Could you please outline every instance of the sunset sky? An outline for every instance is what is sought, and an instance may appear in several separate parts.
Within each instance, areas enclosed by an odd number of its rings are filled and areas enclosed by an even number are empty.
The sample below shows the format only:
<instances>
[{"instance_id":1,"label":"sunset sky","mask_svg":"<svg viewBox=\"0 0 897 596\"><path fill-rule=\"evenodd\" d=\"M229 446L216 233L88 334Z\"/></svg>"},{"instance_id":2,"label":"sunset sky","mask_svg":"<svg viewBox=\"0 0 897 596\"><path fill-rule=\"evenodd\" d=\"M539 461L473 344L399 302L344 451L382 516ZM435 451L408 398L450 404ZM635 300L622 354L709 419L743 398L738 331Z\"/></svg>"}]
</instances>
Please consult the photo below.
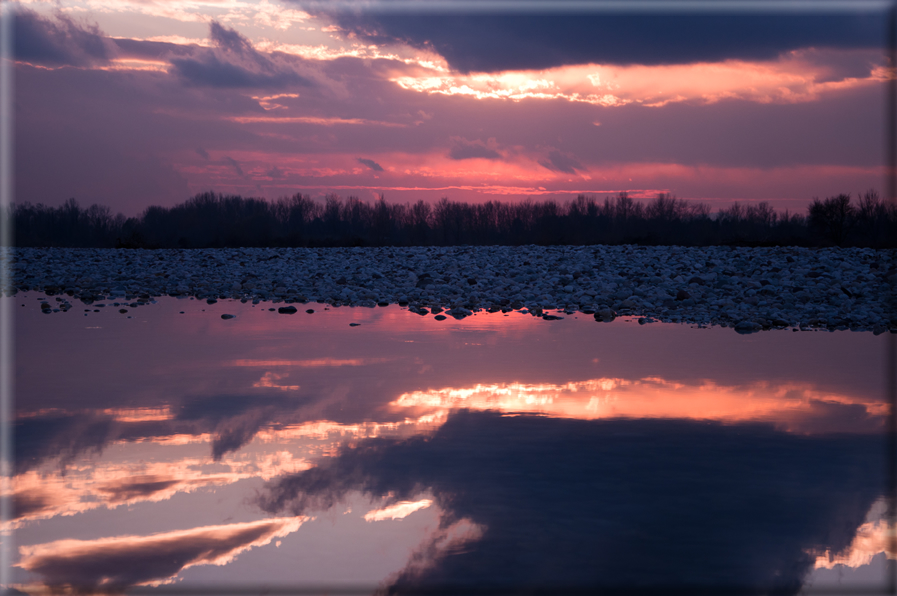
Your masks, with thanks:
<instances>
[{"instance_id":1,"label":"sunset sky","mask_svg":"<svg viewBox=\"0 0 897 596\"><path fill-rule=\"evenodd\" d=\"M21 2L15 26L15 201L57 205L74 196L83 206L97 202L134 216L150 204L171 206L206 190L274 199L299 192L318 198L329 192L371 200L382 192L388 201L568 199L582 192L601 198L624 190L642 199L663 192L708 203L714 211L733 202L769 200L776 208L803 211L812 198L884 188L887 2L817 3L724 2L542 3L395 0L333 4L262 0L34 0Z\"/></svg>"}]
</instances>

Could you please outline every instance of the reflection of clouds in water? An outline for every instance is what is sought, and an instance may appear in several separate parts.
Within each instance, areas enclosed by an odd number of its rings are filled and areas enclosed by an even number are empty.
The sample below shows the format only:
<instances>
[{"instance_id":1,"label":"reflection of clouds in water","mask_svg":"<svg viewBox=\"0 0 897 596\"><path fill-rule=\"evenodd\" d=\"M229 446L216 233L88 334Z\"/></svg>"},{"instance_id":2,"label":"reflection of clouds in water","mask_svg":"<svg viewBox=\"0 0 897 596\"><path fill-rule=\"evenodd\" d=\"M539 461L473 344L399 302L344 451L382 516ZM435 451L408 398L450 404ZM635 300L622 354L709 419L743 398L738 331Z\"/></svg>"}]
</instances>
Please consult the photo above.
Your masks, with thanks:
<instances>
[{"instance_id":1,"label":"reflection of clouds in water","mask_svg":"<svg viewBox=\"0 0 897 596\"><path fill-rule=\"evenodd\" d=\"M451 412L459 408L499 410L508 413L537 413L545 416L589 419L635 417L718 419L728 423L754 420L773 421L780 429L801 432L868 431L880 428L881 403L819 390L802 384L732 386L674 383L656 377L637 380L602 378L559 384L506 383L403 393L391 403L393 422L366 422L346 424L325 420L302 420L316 414L314 399L289 396L280 391L259 396L212 396L193 398L177 406L114 409L71 413L55 410L38 412L17 421L17 475L15 479L15 527L29 520L71 515L94 508L168 499L175 494L209 486L219 486L250 477L268 478L303 470L317 457L336 455L343 443L381 436L408 436L437 429ZM214 474L197 471L209 460L196 459L189 463L181 456L169 464L112 466L98 462L83 470L74 465L78 457L99 453L110 444L142 443L154 447L182 445L189 443L211 443L211 457L226 467ZM258 445L278 443L278 451L265 453L242 449L254 440ZM63 469L51 471L43 463L57 461ZM67 482L59 474L66 471Z\"/></svg>"},{"instance_id":2,"label":"reflection of clouds in water","mask_svg":"<svg viewBox=\"0 0 897 596\"><path fill-rule=\"evenodd\" d=\"M815 565L817 569L830 569L840 566L855 568L870 564L875 557L883 553L889 558L897 558L897 553L888 552L890 548L889 541L894 535L894 530L889 528L887 520L887 501L883 497L870 509L865 522L858 528L852 541L848 547L840 552L834 552L830 550L823 552L810 552L816 555Z\"/></svg>"},{"instance_id":3,"label":"reflection of clouds in water","mask_svg":"<svg viewBox=\"0 0 897 596\"><path fill-rule=\"evenodd\" d=\"M17 421L15 431L16 451L16 471L20 473L37 468L47 461L56 461L64 468L80 456L99 453L109 445L118 442L150 441L184 443L192 437L205 441L211 437L213 459L220 459L226 454L244 447L262 427L301 423L307 420L307 408L314 405L315 400L306 396L294 397L278 390L271 395L213 395L187 400L178 406L148 411L106 410L102 412L53 412L21 418Z\"/></svg>"},{"instance_id":4,"label":"reflection of clouds in water","mask_svg":"<svg viewBox=\"0 0 897 596\"><path fill-rule=\"evenodd\" d=\"M95 411L68 412L53 410L21 417L16 424L16 468L19 473L36 468L49 459L65 467L81 455L98 453L114 442L148 440L159 443L211 442L212 455L216 460L247 445L257 435L269 436L315 421L337 421L345 428L363 423L358 420L381 418L375 425L406 424L404 410L423 410L414 413L441 417L458 408L543 414L547 416L590 419L619 417L636 418L692 418L728 421L769 421L783 429L798 432L866 432L879 430L887 406L873 399L821 390L809 384L792 383L772 384L763 382L744 385L725 386L708 381L692 384L671 382L660 378L625 379L601 378L558 384L499 383L412 391L400 394L384 409L384 402L352 400L352 406L344 411L342 398L334 400L300 392L300 385L282 381L287 373L268 371L254 384L260 395L209 395L190 398L179 404L153 408L107 409ZM295 366L299 362L312 366L353 366L372 363L377 359L357 360L320 359L304 361L235 361L241 366ZM354 408L361 402L367 403L357 412Z\"/></svg>"},{"instance_id":5,"label":"reflection of clouds in water","mask_svg":"<svg viewBox=\"0 0 897 596\"><path fill-rule=\"evenodd\" d=\"M423 420L408 420L402 423L369 423L346 425L325 421L292 425L279 429L264 429L256 438L256 447L225 455L212 466L209 458L185 457L179 450L165 451L192 442L212 442L211 435L177 435L149 441L121 443L110 461L100 457L88 462L75 462L62 469L33 469L19 473L13 479L14 521L8 522L8 527L20 527L29 521L76 514L101 507L110 508L142 502L157 502L166 500L179 493L189 493L205 487L221 486L252 478L267 480L311 468L309 460L317 456L339 453L337 445L344 442L385 435L409 435L434 426L432 416ZM147 448L151 449L151 457L158 461L146 462Z\"/></svg>"},{"instance_id":6,"label":"reflection of clouds in water","mask_svg":"<svg viewBox=\"0 0 897 596\"><path fill-rule=\"evenodd\" d=\"M255 546L261 546L297 530L306 519L298 517L261 520L252 522L194 528L145 536L124 536L91 540L63 540L19 548L22 558L17 566L40 575L51 589L69 588L76 592L117 591L134 585L156 585L170 582L181 570L198 565L225 565L239 554Z\"/></svg>"},{"instance_id":7,"label":"reflection of clouds in water","mask_svg":"<svg viewBox=\"0 0 897 596\"><path fill-rule=\"evenodd\" d=\"M560 384L502 383L412 391L401 395L390 404L398 408L495 410L508 413L534 413L555 417L588 419L609 418L667 418L717 420L729 422L761 421L774 423L779 429L800 432L867 432L880 430L887 411L887 403L819 390L807 384L758 382L749 385L725 386L708 381L698 384L678 383L652 377L635 380L604 378Z\"/></svg>"},{"instance_id":8,"label":"reflection of clouds in water","mask_svg":"<svg viewBox=\"0 0 897 596\"><path fill-rule=\"evenodd\" d=\"M119 434L118 426L113 417L90 413L58 414L54 412L43 416L36 416L18 420L14 428L15 451L15 466L18 474L38 466L44 460L51 459L58 460L61 466L65 466L81 454L98 453Z\"/></svg>"},{"instance_id":9,"label":"reflection of clouds in water","mask_svg":"<svg viewBox=\"0 0 897 596\"><path fill-rule=\"evenodd\" d=\"M526 416L504 417L496 413L460 411L433 434L401 439L378 438L362 441L319 466L270 484L257 501L265 511L302 513L333 507L354 490L376 497L391 495L392 502L409 501L428 490L442 513L442 529L464 519L482 530L482 537L460 549L439 552L422 564L418 559L394 579L387 592L409 593L422 586L499 587L557 587L559 577L573 587L705 586L796 591L816 560L809 552L840 551L847 547L873 501L881 493L882 438L870 435L810 436L779 432L765 425L666 420L579 420Z\"/></svg>"},{"instance_id":10,"label":"reflection of clouds in water","mask_svg":"<svg viewBox=\"0 0 897 596\"><path fill-rule=\"evenodd\" d=\"M390 422L366 422L343 423L315 416L305 408L316 405L303 398L279 397L279 393L272 397L216 396L193 400L177 409L158 409L146 415L130 414L122 415L117 411L67 413L56 411L47 414L22 417L16 422L16 472L22 474L53 462L65 469L79 457L98 455L111 444L134 443L152 443L156 445L183 445L193 443L211 443L213 459L219 461L228 453L237 451L254 439L264 442L280 442L302 438L346 440L399 432L415 432L420 425L431 426L444 419L444 414L432 414Z\"/></svg>"}]
</instances>

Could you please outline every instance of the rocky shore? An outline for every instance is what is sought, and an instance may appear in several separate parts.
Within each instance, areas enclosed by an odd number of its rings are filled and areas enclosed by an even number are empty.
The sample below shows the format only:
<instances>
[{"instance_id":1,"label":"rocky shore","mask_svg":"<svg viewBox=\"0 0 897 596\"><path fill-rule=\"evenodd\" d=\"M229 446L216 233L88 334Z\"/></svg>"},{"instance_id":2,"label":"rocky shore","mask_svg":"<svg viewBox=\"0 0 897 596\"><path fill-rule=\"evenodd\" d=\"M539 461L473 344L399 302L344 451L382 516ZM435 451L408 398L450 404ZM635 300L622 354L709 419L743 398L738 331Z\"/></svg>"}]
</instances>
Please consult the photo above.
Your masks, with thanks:
<instances>
[{"instance_id":1,"label":"rocky shore","mask_svg":"<svg viewBox=\"0 0 897 596\"><path fill-rule=\"evenodd\" d=\"M893 308L897 263L891 252L864 249L596 246L341 248L148 250L104 249L5 249L0 255L12 274L2 294L37 290L55 298L46 302L45 313L71 310L76 300L88 305L105 299L136 307L160 296L189 296L205 300L238 299L243 301L283 303L282 312L297 312L288 304L316 302L339 306L372 307L397 303L420 315L461 318L476 312L521 310L549 320L579 311L606 322L617 316L637 316L641 324L657 321L726 326L743 333L772 328L818 328L897 333L897 315Z\"/></svg>"}]
</instances>

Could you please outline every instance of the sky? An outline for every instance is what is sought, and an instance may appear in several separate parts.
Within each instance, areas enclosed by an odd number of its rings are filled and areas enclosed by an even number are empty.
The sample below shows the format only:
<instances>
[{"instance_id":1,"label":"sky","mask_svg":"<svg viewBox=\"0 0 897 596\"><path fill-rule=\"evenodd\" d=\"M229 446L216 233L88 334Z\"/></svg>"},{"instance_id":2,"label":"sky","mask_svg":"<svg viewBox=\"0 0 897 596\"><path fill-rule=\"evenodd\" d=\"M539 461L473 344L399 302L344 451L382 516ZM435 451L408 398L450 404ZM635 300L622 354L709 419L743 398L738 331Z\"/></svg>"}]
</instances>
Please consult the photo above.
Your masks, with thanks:
<instances>
[{"instance_id":1,"label":"sky","mask_svg":"<svg viewBox=\"0 0 897 596\"><path fill-rule=\"evenodd\" d=\"M15 201L59 205L72 196L83 206L98 202L131 217L151 205L172 206L205 191L275 199L299 193L322 199L327 193L396 202L435 201L442 197L467 202L568 199L582 193L602 198L624 191L644 200L663 192L708 204L714 210L739 202L769 201L775 208L803 212L812 198L885 189L886 2L825 3L691 2L541 4L509 0L478 4L460 0L320 3L283 0L27 0L19 3L15 27Z\"/></svg>"}]
</instances>

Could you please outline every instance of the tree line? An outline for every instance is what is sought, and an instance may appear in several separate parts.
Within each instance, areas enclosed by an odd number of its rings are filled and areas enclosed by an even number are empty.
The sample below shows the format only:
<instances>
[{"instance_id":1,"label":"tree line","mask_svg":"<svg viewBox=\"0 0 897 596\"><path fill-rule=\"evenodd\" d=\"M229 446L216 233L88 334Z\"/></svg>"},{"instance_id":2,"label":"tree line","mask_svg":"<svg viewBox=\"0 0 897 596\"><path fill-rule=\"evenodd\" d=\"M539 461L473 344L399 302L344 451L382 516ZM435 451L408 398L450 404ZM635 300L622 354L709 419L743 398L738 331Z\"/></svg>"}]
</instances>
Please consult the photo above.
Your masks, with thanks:
<instances>
[{"instance_id":1,"label":"tree line","mask_svg":"<svg viewBox=\"0 0 897 596\"><path fill-rule=\"evenodd\" d=\"M382 195L372 203L331 194L320 202L300 193L274 201L203 192L174 207L150 206L135 218L112 214L110 207L95 205L83 209L74 198L57 207L29 203L13 204L0 213L12 227L15 245L25 247L208 248L220 247L361 246L627 244L700 246L717 245L754 246L854 246L888 248L897 247L897 209L871 189L854 200L849 193L812 201L805 214L775 211L767 202L744 205L736 203L711 215L708 205L687 201L663 192L643 203L623 192L603 200L581 194L570 202L542 201L466 203L442 199L432 204L421 200L411 204L388 203Z\"/></svg>"}]
</instances>

